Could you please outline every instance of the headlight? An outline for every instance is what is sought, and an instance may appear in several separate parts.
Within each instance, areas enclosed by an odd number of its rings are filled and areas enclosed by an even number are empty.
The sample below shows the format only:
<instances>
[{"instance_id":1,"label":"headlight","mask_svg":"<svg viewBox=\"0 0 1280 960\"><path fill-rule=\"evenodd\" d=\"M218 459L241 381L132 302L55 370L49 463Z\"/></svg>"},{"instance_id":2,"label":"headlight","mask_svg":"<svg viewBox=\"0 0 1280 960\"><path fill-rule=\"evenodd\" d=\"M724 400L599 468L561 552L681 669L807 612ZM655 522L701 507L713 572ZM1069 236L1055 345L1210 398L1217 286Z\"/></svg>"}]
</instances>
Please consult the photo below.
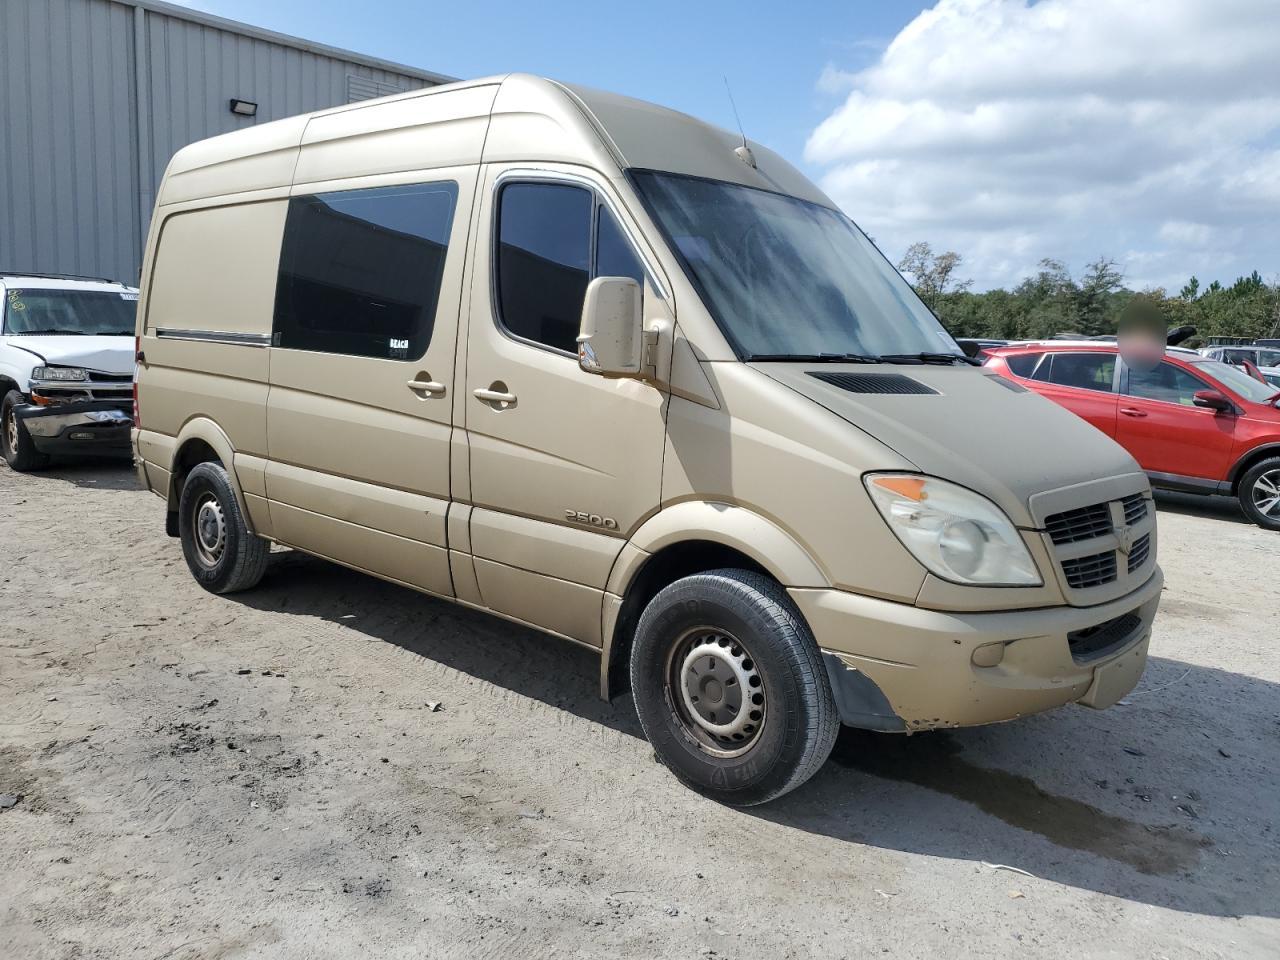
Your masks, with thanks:
<instances>
[{"instance_id":1,"label":"headlight","mask_svg":"<svg viewBox=\"0 0 1280 960\"><path fill-rule=\"evenodd\" d=\"M33 369L32 380L49 381L83 381L88 379L87 371L81 368L54 366L41 366Z\"/></svg>"},{"instance_id":2,"label":"headlight","mask_svg":"<svg viewBox=\"0 0 1280 960\"><path fill-rule=\"evenodd\" d=\"M943 480L911 474L869 474L863 479L870 496L898 539L930 572L948 581L974 585L1038 586L1044 583L1016 528L1005 514L989 500L965 488Z\"/></svg>"}]
</instances>

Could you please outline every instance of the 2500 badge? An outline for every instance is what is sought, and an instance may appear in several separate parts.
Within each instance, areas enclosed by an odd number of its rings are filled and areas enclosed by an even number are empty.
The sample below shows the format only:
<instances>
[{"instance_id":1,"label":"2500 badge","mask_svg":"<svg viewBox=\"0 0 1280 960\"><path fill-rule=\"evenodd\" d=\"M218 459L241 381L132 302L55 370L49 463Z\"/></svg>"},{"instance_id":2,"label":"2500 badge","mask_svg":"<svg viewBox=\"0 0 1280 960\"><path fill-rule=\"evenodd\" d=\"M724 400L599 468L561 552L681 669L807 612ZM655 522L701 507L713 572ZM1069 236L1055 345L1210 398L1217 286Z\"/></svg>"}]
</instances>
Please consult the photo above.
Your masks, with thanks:
<instances>
[{"instance_id":1,"label":"2500 badge","mask_svg":"<svg viewBox=\"0 0 1280 960\"><path fill-rule=\"evenodd\" d=\"M615 519L572 509L565 509L565 516L567 521L572 522L586 524L610 530L619 530L618 524Z\"/></svg>"}]
</instances>

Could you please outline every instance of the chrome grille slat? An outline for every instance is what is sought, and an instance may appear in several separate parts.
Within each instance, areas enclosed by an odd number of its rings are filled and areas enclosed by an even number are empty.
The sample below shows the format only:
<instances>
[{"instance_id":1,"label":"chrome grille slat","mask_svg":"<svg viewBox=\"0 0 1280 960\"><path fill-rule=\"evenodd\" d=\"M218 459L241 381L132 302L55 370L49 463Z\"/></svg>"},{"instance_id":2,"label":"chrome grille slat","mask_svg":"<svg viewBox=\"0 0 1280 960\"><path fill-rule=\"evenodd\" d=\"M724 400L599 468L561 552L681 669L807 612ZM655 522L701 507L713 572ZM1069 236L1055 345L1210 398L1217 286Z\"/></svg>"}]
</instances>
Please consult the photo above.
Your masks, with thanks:
<instances>
[{"instance_id":1,"label":"chrome grille slat","mask_svg":"<svg viewBox=\"0 0 1280 960\"><path fill-rule=\"evenodd\" d=\"M1075 589L1085 589L1110 583L1116 579L1117 569L1116 559L1114 550L1075 559L1062 561L1062 566L1070 586Z\"/></svg>"},{"instance_id":2,"label":"chrome grille slat","mask_svg":"<svg viewBox=\"0 0 1280 960\"><path fill-rule=\"evenodd\" d=\"M1150 535L1144 535L1135 541L1128 558L1128 572L1133 573L1145 563L1149 556L1150 552Z\"/></svg>"},{"instance_id":3,"label":"chrome grille slat","mask_svg":"<svg viewBox=\"0 0 1280 960\"><path fill-rule=\"evenodd\" d=\"M1075 509L1050 516L1046 521L1045 526L1054 544L1061 545L1096 538L1111 532L1112 527L1109 509L1105 502Z\"/></svg>"},{"instance_id":4,"label":"chrome grille slat","mask_svg":"<svg viewBox=\"0 0 1280 960\"><path fill-rule=\"evenodd\" d=\"M1147 499L1141 494L1135 494L1124 498L1121 502L1126 524L1131 526L1146 518L1148 510Z\"/></svg>"}]
</instances>

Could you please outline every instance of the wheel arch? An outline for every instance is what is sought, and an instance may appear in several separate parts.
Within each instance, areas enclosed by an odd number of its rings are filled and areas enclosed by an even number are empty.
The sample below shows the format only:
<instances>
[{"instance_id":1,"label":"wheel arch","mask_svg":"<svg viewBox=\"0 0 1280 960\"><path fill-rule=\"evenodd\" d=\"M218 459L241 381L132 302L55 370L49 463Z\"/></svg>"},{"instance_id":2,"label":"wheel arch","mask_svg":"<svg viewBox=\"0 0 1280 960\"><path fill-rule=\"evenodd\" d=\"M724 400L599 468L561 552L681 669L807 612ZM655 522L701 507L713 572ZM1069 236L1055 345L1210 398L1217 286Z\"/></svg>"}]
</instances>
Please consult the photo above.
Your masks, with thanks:
<instances>
[{"instance_id":1,"label":"wheel arch","mask_svg":"<svg viewBox=\"0 0 1280 960\"><path fill-rule=\"evenodd\" d=\"M769 519L742 506L704 501L686 501L661 511L642 525L629 540L614 565L604 596L600 686L602 698L611 699L626 690L631 640L643 608L659 591L682 577L723 567L738 567L766 575L785 587L830 587L830 579L814 558L786 531Z\"/></svg>"},{"instance_id":2,"label":"wheel arch","mask_svg":"<svg viewBox=\"0 0 1280 960\"><path fill-rule=\"evenodd\" d=\"M203 462L219 462L226 471L241 511L251 532L254 532L241 486L234 467L234 448L224 431L212 420L197 416L183 425L174 442L174 452L170 466L170 481L167 496L166 528L172 537L177 535L177 512L185 478L194 467Z\"/></svg>"},{"instance_id":3,"label":"wheel arch","mask_svg":"<svg viewBox=\"0 0 1280 960\"><path fill-rule=\"evenodd\" d=\"M1238 496L1240 480L1249 469L1260 461L1274 457L1280 457L1280 442L1262 444L1248 451L1238 459L1229 472L1227 478L1231 485L1230 490L1233 496Z\"/></svg>"}]
</instances>

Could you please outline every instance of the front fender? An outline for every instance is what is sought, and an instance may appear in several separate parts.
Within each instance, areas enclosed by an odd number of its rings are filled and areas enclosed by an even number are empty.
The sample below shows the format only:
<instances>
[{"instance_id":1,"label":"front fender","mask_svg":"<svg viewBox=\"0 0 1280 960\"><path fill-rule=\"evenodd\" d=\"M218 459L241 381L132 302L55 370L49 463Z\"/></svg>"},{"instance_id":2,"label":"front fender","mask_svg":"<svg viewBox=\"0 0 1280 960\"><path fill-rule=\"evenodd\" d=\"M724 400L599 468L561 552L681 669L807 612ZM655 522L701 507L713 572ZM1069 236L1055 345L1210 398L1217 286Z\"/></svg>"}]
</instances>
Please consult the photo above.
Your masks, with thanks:
<instances>
[{"instance_id":1,"label":"front fender","mask_svg":"<svg viewBox=\"0 0 1280 960\"><path fill-rule=\"evenodd\" d=\"M647 557L668 546L687 541L707 541L733 548L749 557L786 587L831 586L831 580L817 560L793 537L775 522L745 507L715 501L684 501L663 509L643 523L634 533L616 561L606 588L608 593L622 596Z\"/></svg>"},{"instance_id":2,"label":"front fender","mask_svg":"<svg viewBox=\"0 0 1280 960\"><path fill-rule=\"evenodd\" d=\"M727 503L690 500L671 505L650 518L637 529L620 552L609 577L602 606L601 696L607 700L611 696L612 680L621 648L615 650L615 641L624 598L649 558L667 547L690 542L715 543L747 556L786 587L812 583L831 586L830 578L816 559L803 548L799 542L775 522L747 508Z\"/></svg>"}]
</instances>

